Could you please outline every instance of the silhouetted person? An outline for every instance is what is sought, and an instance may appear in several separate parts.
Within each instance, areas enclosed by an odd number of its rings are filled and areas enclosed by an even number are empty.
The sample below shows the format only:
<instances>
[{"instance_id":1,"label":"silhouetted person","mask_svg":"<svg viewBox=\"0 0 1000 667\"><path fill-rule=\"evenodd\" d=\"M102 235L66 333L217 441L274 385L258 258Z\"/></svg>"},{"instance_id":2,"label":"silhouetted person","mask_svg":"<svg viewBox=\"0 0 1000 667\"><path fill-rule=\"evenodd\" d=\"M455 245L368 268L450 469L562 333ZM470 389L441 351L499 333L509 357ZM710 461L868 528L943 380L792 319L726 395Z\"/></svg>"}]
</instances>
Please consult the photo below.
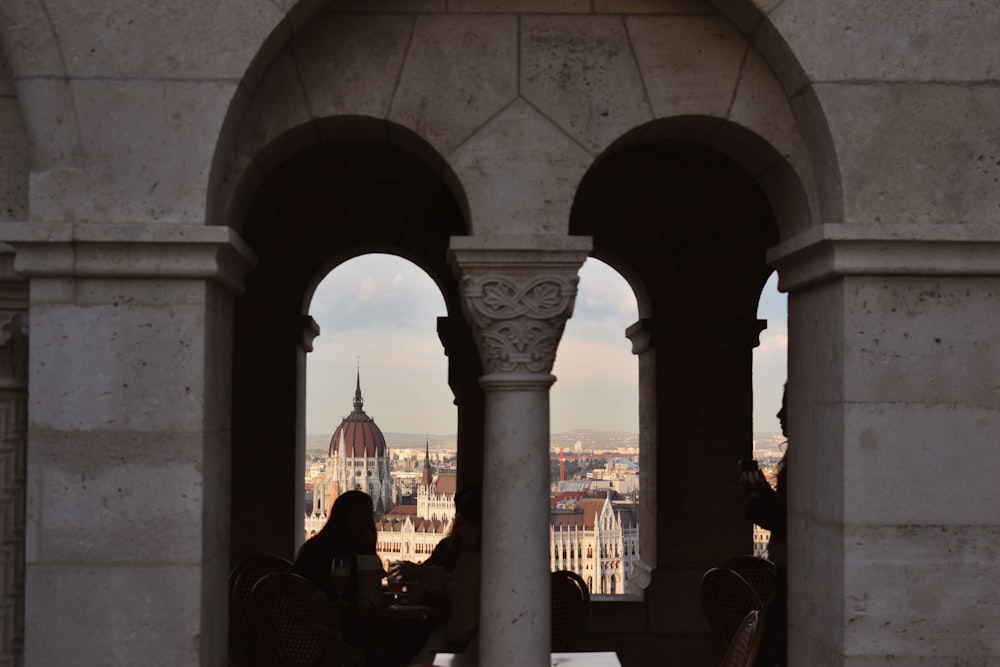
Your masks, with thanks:
<instances>
[{"instance_id":1,"label":"silhouetted person","mask_svg":"<svg viewBox=\"0 0 1000 667\"><path fill-rule=\"evenodd\" d=\"M482 487L474 486L456 495L456 517L448 541L440 550L436 549L438 565L416 565L414 569L439 569L447 573L444 577L445 589L442 593L447 596L447 615L445 621L433 630L420 653L412 660L410 664L430 664L435 653L463 653L463 664L475 665L477 661L479 617L481 582L481 543Z\"/></svg>"},{"instance_id":2,"label":"silhouetted person","mask_svg":"<svg viewBox=\"0 0 1000 667\"><path fill-rule=\"evenodd\" d=\"M336 499L326 523L322 530L302 545L294 562L293 570L317 584L333 600L338 599L339 593L334 584L332 573L334 558L348 558L351 563L352 589L348 595L349 599L356 596L356 565L357 555L376 555L377 531L374 521L372 498L363 492L353 489L342 494Z\"/></svg>"},{"instance_id":3,"label":"silhouetted person","mask_svg":"<svg viewBox=\"0 0 1000 667\"><path fill-rule=\"evenodd\" d=\"M787 474L788 452L787 447L785 453L778 465L776 484L774 490L762 477L758 483L745 487L748 498L745 514L747 518L771 533L768 545L768 555L775 565L776 573L775 590L764 611L764 632L755 667L784 667L787 663ZM781 408L777 414L783 435L787 438L787 386L783 395Z\"/></svg>"}]
</instances>

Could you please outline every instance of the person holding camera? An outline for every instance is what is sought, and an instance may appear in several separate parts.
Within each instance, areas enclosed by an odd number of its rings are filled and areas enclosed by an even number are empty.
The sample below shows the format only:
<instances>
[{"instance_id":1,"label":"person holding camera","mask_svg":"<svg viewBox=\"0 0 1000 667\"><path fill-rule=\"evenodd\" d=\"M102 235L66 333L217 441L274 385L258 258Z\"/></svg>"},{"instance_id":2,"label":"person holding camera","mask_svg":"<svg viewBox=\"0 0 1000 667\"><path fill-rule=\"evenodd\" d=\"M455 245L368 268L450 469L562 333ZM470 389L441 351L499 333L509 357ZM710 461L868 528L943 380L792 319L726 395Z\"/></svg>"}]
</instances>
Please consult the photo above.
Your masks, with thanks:
<instances>
[{"instance_id":1,"label":"person holding camera","mask_svg":"<svg viewBox=\"0 0 1000 667\"><path fill-rule=\"evenodd\" d=\"M747 498L745 516L754 523L771 532L768 547L768 557L775 565L776 575L774 592L764 609L764 632L759 653L755 663L755 667L784 667L787 663L787 487L788 451L787 446L784 455L777 466L776 484L773 489L759 470L743 479L741 483ZM787 384L777 416L783 436L787 439Z\"/></svg>"}]
</instances>

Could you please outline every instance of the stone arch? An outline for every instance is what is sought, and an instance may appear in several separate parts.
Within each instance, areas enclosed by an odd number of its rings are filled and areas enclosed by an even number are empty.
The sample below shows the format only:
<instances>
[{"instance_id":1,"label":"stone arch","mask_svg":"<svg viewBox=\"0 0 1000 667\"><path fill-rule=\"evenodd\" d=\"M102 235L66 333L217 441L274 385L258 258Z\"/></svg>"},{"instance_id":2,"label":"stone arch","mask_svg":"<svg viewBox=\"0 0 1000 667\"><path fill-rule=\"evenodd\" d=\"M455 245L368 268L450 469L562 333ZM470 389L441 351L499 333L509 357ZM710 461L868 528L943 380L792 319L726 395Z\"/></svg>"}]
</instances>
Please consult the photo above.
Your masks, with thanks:
<instances>
[{"instance_id":1,"label":"stone arch","mask_svg":"<svg viewBox=\"0 0 1000 667\"><path fill-rule=\"evenodd\" d=\"M449 239L465 234L466 226L459 203L434 164L386 139L385 122L351 117L322 123L327 139L299 149L301 138L293 136L288 145L265 148L265 153L290 155L280 162L262 178L243 206L245 220L233 222L256 255L256 266L246 277L246 292L235 299L233 332L232 467L233 482L231 541L234 562L253 552L266 551L291 556L304 531L301 523L304 396L304 359L317 332L308 314L308 305L317 284L330 270L350 258L375 251L398 255L420 266L440 288L449 315L436 322L449 356L462 354L453 347L470 334L460 323L457 282L446 260ZM449 373L476 375L479 366L462 357ZM456 398L461 415L463 398L476 402L465 394ZM402 130L390 128L398 136L406 136ZM352 130L346 134L333 131L342 128Z\"/></svg>"},{"instance_id":2,"label":"stone arch","mask_svg":"<svg viewBox=\"0 0 1000 667\"><path fill-rule=\"evenodd\" d=\"M640 469L643 502L639 504L640 536L638 575L627 580L630 592L644 594L647 604L655 607L665 595L696 598L701 574L729 554L751 552L750 532L742 517L742 501L730 477L735 460L749 457L752 438L752 355L762 323L756 317L759 293L771 271L764 254L779 240L779 225L770 194L759 177L783 158L769 143L728 121L704 117L683 117L656 121L624 136L599 158L581 182L571 214L570 233L592 237L593 253L629 279L638 298L640 320L626 331L639 358ZM813 218L801 183L787 174L777 191L788 191L782 211L791 226L802 215L806 226ZM679 476L674 466L682 455L685 469L699 473ZM696 622L687 631L699 632Z\"/></svg>"},{"instance_id":3,"label":"stone arch","mask_svg":"<svg viewBox=\"0 0 1000 667\"><path fill-rule=\"evenodd\" d=\"M207 218L213 225L240 218L238 208L268 160L263 146L294 145L294 141L275 142L276 137L295 134L308 143L324 136L316 121L334 116L368 116L407 128L440 155L463 198L468 195L467 217L474 233L521 232L563 233L576 185L593 162L623 137L642 133L653 121L689 117L719 118L714 130L704 123L686 138L701 142L713 135L781 200L789 170L797 176L810 216L779 215L780 221L838 220L839 178L823 114L786 43L762 13L746 0L718 1L697 12L677 14L583 12L572 14L451 12L433 9L400 16L379 3L341 8L323 3L298 3L283 24L270 35L252 63L228 111L212 170ZM498 194L513 189L522 192L531 205ZM754 135L773 148L759 151ZM493 187L499 177L510 187ZM796 210L803 202L787 203Z\"/></svg>"}]
</instances>

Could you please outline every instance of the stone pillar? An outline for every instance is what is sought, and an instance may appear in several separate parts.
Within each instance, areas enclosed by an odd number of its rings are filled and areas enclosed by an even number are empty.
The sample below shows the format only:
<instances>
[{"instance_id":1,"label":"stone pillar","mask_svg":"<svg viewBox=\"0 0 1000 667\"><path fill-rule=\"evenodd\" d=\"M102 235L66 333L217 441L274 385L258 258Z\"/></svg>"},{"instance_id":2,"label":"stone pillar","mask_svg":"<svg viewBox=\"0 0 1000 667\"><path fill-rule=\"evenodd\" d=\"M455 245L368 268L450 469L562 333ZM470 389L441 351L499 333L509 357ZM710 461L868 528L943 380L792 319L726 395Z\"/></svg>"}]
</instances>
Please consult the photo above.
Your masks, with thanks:
<instances>
[{"instance_id":1,"label":"stone pillar","mask_svg":"<svg viewBox=\"0 0 1000 667\"><path fill-rule=\"evenodd\" d=\"M653 323L652 319L642 319L629 327L625 334L632 342L632 352L638 356L639 407L640 490L639 519L640 530L639 541L639 558L636 564L635 575L629 580L629 593L639 594L649 586L657 558L657 494L656 473L657 469L656 426L656 347L651 343Z\"/></svg>"},{"instance_id":2,"label":"stone pillar","mask_svg":"<svg viewBox=\"0 0 1000 667\"><path fill-rule=\"evenodd\" d=\"M577 272L590 251L590 238L512 237L495 238L453 237L450 256L460 279L464 312L472 325L485 373L480 381L485 393L485 441L482 591L480 622L480 665L489 666L547 667L551 643L548 497L549 401L548 391L555 378L550 373L563 327L571 313L576 292Z\"/></svg>"},{"instance_id":3,"label":"stone pillar","mask_svg":"<svg viewBox=\"0 0 1000 667\"><path fill-rule=\"evenodd\" d=\"M744 517L744 500L738 489L737 460L752 456L752 353L765 323L755 318L691 316L644 319L628 329L634 352L639 355L640 410L640 576L636 586L643 586L653 633L672 636L676 650L693 664L713 658L700 605L700 579L706 570L735 555L752 553L752 525Z\"/></svg>"},{"instance_id":4,"label":"stone pillar","mask_svg":"<svg viewBox=\"0 0 1000 667\"><path fill-rule=\"evenodd\" d=\"M25 665L224 665L226 660L229 488L231 303L249 263L250 252L229 228L194 225L73 225L32 223L3 229L16 251L15 270L30 281L30 319L26 548Z\"/></svg>"},{"instance_id":5,"label":"stone pillar","mask_svg":"<svg viewBox=\"0 0 1000 667\"><path fill-rule=\"evenodd\" d=\"M769 258L779 271L781 289L789 292L789 661L793 666L995 664L1000 660L998 590L1000 586L1000 518L997 490L1000 469L996 435L1000 432L997 374L1000 363L1000 236L974 238L952 230L927 230L923 240L901 240L920 231L910 225L867 227L853 224L820 228L775 248Z\"/></svg>"},{"instance_id":6,"label":"stone pillar","mask_svg":"<svg viewBox=\"0 0 1000 667\"><path fill-rule=\"evenodd\" d=\"M255 554L270 554L292 559L304 536L305 403L306 357L318 332L317 324L295 307L297 302L289 298L282 299L265 290L258 290L236 299L234 317L233 350L232 493L231 556L234 564Z\"/></svg>"},{"instance_id":7,"label":"stone pillar","mask_svg":"<svg viewBox=\"0 0 1000 667\"><path fill-rule=\"evenodd\" d=\"M23 664L24 624L24 570L26 471L26 416L28 343L28 284L13 272L13 252L0 253L0 580L3 584L0 588L0 665L15 667Z\"/></svg>"},{"instance_id":8,"label":"stone pillar","mask_svg":"<svg viewBox=\"0 0 1000 667\"><path fill-rule=\"evenodd\" d=\"M449 361L448 380L457 410L458 484L460 489L483 482L483 461L484 403L483 390L477 381L482 374L482 367L468 323L453 317L438 317L437 330Z\"/></svg>"}]
</instances>

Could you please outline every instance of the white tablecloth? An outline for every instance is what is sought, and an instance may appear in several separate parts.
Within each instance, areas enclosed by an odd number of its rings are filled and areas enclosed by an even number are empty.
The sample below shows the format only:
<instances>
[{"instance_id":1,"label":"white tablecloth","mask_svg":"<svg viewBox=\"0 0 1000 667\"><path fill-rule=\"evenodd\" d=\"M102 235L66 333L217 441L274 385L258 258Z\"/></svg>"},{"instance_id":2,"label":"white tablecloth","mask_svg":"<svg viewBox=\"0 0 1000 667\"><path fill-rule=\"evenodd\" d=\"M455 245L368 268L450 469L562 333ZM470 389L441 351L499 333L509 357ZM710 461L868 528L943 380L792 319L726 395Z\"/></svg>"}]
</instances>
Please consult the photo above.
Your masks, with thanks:
<instances>
[{"instance_id":1,"label":"white tablecloth","mask_svg":"<svg viewBox=\"0 0 1000 667\"><path fill-rule=\"evenodd\" d=\"M609 651L607 652L577 652L555 653L551 655L551 667L622 667L615 652ZM437 654L433 663L435 667L451 667L454 654Z\"/></svg>"}]
</instances>

